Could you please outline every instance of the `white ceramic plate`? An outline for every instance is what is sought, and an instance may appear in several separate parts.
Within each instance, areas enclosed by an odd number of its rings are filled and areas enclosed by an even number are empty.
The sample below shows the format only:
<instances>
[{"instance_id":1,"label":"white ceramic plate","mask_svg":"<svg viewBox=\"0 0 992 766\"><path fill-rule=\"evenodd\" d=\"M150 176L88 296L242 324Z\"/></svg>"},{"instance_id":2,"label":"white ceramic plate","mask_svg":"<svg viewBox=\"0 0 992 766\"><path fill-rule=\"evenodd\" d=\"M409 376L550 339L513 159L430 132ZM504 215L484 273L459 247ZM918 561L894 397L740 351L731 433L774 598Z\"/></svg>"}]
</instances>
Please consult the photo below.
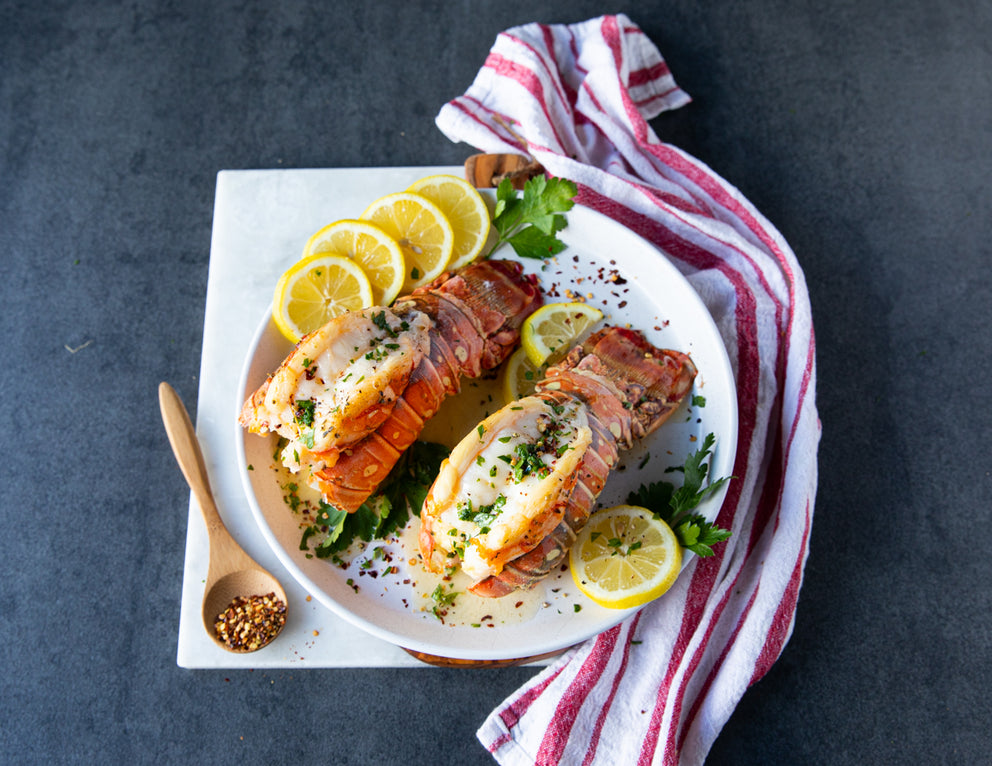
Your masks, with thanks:
<instances>
[{"instance_id":1,"label":"white ceramic plate","mask_svg":"<svg viewBox=\"0 0 992 766\"><path fill-rule=\"evenodd\" d=\"M737 437L737 404L733 374L726 350L711 316L690 284L655 246L602 214L577 205L568 215L568 226L559 236L569 247L550 262L524 261L525 270L539 275L548 302L569 301L569 290L605 311L605 323L629 325L642 331L653 345L689 352L699 370L693 393L705 397L705 406L691 406L688 399L667 423L632 451L624 454L598 501L605 507L619 503L643 483L672 478L663 469L683 462L711 431L717 438L710 476L717 477L732 475ZM632 612L600 608L577 591L567 570L550 576L530 598L535 613L526 620L482 621L481 625L438 620L431 612L418 609L415 581L424 582L420 567L395 554L390 564L400 570L393 574L367 549L347 570L300 550L300 519L289 510L272 464L276 438L240 432L236 440L243 484L252 509L266 539L289 572L318 601L349 622L382 639L411 650L457 659L492 660L532 657L566 648L610 628ZM267 313L258 327L242 372L238 407L284 359L291 349ZM454 425L450 435L441 430L453 419L440 416L427 435L436 440L456 439L474 428L479 419ZM461 397L471 397L484 410L495 410L500 404L486 405L487 389L464 382ZM710 520L715 519L725 496L725 488L700 505L699 511ZM499 252L501 257L516 258L508 246ZM360 561L371 560L371 569L361 569Z\"/></svg>"}]
</instances>

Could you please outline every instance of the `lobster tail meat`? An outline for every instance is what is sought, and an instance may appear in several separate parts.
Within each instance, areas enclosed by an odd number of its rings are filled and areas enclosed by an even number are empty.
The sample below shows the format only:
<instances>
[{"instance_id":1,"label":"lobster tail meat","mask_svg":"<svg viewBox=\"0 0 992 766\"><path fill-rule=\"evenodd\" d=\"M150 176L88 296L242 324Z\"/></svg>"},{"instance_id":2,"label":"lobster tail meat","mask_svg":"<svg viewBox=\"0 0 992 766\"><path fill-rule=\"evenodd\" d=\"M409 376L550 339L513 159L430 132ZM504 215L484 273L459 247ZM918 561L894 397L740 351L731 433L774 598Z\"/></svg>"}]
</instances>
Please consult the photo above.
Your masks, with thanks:
<instances>
[{"instance_id":1,"label":"lobster tail meat","mask_svg":"<svg viewBox=\"0 0 992 766\"><path fill-rule=\"evenodd\" d=\"M523 275L520 264L502 261L481 261L453 274L448 274L396 301L392 308L374 307L339 316L301 340L283 363L245 403L238 421L252 433L275 432L289 441L282 453L282 462L322 494L325 502L352 513L375 491L447 396L459 392L461 376L476 377L501 363L518 344L521 324L543 301L535 278Z\"/></svg>"},{"instance_id":2,"label":"lobster tail meat","mask_svg":"<svg viewBox=\"0 0 992 766\"><path fill-rule=\"evenodd\" d=\"M587 520L621 452L668 419L691 389L697 371L687 354L653 347L637 332L610 326L590 338L549 369L533 395L503 407L462 440L445 462L423 505L419 543L425 565L436 572L457 564L475 581L470 589L480 596L497 597L531 586L558 566Z\"/></svg>"},{"instance_id":3,"label":"lobster tail meat","mask_svg":"<svg viewBox=\"0 0 992 766\"><path fill-rule=\"evenodd\" d=\"M254 433L276 432L290 440L301 454L336 453L374 431L389 415L429 347L429 317L421 313L409 312L399 315L387 309L371 308L340 315L301 340L284 362L248 400L242 408L240 423Z\"/></svg>"}]
</instances>

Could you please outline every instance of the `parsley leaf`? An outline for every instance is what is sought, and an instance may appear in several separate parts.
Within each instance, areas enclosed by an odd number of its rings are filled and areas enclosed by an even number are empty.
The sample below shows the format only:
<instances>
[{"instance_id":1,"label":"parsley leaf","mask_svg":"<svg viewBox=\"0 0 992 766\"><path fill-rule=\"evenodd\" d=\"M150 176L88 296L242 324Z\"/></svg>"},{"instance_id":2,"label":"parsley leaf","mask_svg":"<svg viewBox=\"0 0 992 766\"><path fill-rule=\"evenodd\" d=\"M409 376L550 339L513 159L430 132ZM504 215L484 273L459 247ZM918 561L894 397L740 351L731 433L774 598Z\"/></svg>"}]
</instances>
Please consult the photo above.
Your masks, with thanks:
<instances>
[{"instance_id":1,"label":"parsley leaf","mask_svg":"<svg viewBox=\"0 0 992 766\"><path fill-rule=\"evenodd\" d=\"M648 508L657 517L668 523L683 547L703 557L713 555L712 545L725 540L731 536L731 532L707 521L702 515L693 512L700 502L728 482L733 477L723 477L704 486L709 468L708 458L716 437L711 433L706 436L700 449L688 456L683 466L678 468L684 475L683 485L677 489L672 483L663 481L650 483L629 494L627 503Z\"/></svg>"},{"instance_id":2,"label":"parsley leaf","mask_svg":"<svg viewBox=\"0 0 992 766\"><path fill-rule=\"evenodd\" d=\"M318 528L327 527L327 534L318 551L318 557L323 557L338 549L333 546L340 537L348 515L345 511L338 509L321 500L315 519L314 526ZM326 550L326 555L322 552Z\"/></svg>"},{"instance_id":3,"label":"parsley leaf","mask_svg":"<svg viewBox=\"0 0 992 766\"><path fill-rule=\"evenodd\" d=\"M497 190L497 201L494 213L493 224L499 236L490 253L508 242L520 257L542 259L561 252L565 246L556 236L567 224L564 214L573 207L577 188L573 182L565 179L536 176L525 183L522 197L518 196L509 180L504 178Z\"/></svg>"}]
</instances>

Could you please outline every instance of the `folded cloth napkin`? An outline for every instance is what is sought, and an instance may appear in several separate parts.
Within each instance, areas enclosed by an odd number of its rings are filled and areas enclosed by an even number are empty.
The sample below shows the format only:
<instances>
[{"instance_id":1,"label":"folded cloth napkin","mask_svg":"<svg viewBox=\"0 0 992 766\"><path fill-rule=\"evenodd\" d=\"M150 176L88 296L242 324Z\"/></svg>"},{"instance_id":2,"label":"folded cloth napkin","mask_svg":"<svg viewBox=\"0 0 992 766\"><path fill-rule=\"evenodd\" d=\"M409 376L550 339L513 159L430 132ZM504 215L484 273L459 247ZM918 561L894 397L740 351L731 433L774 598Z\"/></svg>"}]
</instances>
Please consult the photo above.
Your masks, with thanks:
<instances>
[{"instance_id":1,"label":"folded cloth napkin","mask_svg":"<svg viewBox=\"0 0 992 766\"><path fill-rule=\"evenodd\" d=\"M646 120L688 102L655 46L627 16L615 14L572 25L526 25L501 33L469 91L444 106L435 120L446 136L485 151L530 154L552 175L574 180L580 189L577 201L612 217L660 247L692 283L716 320L733 364L739 402L739 440L733 479L717 522L734 533L710 558L695 557L668 593L616 627L567 652L499 706L481 726L477 736L501 764L700 764L747 687L762 677L779 656L792 631L813 516L820 425L815 408L815 346L808 295L802 271L783 237L738 191L695 158L659 140Z\"/></svg>"}]
</instances>

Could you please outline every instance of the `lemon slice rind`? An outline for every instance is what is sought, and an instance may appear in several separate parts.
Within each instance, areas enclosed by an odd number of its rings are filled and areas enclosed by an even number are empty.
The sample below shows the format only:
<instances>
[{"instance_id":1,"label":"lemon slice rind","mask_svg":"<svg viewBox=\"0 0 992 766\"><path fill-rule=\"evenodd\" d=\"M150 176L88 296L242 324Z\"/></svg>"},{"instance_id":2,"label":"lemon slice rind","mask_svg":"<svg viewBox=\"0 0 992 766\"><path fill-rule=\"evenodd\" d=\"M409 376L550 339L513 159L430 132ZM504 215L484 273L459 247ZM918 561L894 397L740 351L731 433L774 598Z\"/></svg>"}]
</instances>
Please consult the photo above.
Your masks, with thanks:
<instances>
[{"instance_id":1,"label":"lemon slice rind","mask_svg":"<svg viewBox=\"0 0 992 766\"><path fill-rule=\"evenodd\" d=\"M532 363L525 349L520 347L506 361L501 371L500 386L504 404L509 404L534 392L536 383L543 377L543 368Z\"/></svg>"}]
</instances>

